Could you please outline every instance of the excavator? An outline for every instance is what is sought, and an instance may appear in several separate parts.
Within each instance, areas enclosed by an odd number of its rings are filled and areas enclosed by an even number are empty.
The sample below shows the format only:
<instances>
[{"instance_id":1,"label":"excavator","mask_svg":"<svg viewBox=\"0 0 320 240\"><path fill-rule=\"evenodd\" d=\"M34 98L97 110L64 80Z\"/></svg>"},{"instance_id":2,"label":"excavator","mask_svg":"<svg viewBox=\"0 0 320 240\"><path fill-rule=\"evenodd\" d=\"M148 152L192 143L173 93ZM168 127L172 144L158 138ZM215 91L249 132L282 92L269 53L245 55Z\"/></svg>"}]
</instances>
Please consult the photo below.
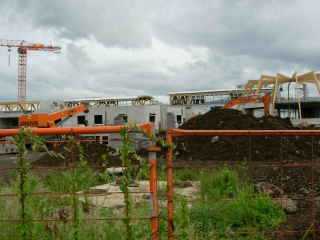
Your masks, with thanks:
<instances>
[{"instance_id":1,"label":"excavator","mask_svg":"<svg viewBox=\"0 0 320 240\"><path fill-rule=\"evenodd\" d=\"M237 98L231 100L227 103L224 105L224 109L231 109L236 107L236 106L253 103L263 103L264 108L264 112L265 116L269 116L270 114L270 108L271 98L270 94L266 93L266 94L262 96L258 95L245 96L241 96Z\"/></svg>"},{"instance_id":2,"label":"excavator","mask_svg":"<svg viewBox=\"0 0 320 240\"><path fill-rule=\"evenodd\" d=\"M261 80L250 80L245 84L244 88L245 92L244 95L234 99L232 99L224 105L224 109L228 109L235 108L242 105L253 103L263 103L265 117L266 116L270 115L270 105L272 100L273 92L270 94L271 93L267 93L263 94L261 91L261 88L268 85L273 83L270 79L274 80L274 78L270 76L262 75L260 79Z\"/></svg>"},{"instance_id":3,"label":"excavator","mask_svg":"<svg viewBox=\"0 0 320 240\"><path fill-rule=\"evenodd\" d=\"M79 105L73 107L69 107L64 109L63 110L51 113L34 113L26 115L21 115L19 118L19 127L27 127L44 128L48 128L57 126L60 123L70 117L74 116L75 114L84 112L86 113L88 112L88 108L83 104L79 104Z\"/></svg>"}]
</instances>

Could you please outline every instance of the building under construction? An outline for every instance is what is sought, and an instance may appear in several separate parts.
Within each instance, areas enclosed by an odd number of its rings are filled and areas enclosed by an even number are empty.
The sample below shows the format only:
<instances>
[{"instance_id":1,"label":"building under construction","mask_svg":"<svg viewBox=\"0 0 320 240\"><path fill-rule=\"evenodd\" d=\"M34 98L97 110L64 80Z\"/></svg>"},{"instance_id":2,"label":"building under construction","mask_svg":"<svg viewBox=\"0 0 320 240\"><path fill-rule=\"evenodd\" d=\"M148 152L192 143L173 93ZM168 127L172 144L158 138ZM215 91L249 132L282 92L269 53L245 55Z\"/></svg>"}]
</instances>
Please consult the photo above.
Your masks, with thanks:
<instances>
[{"instance_id":1,"label":"building under construction","mask_svg":"<svg viewBox=\"0 0 320 240\"><path fill-rule=\"evenodd\" d=\"M137 124L147 122L153 123L157 132L165 129L178 127L190 118L207 112L215 108L232 108L237 109L257 117L261 117L267 113L282 118L290 118L294 125L320 125L320 99L319 94L313 94L309 92L308 85L315 85L319 90L318 74L311 72L306 74L289 77L279 74L275 77L263 75L260 80L250 80L246 85L231 89L175 92L168 93L169 103L162 103L149 96L145 96L122 98L88 98L60 101L26 101L0 102L0 128L17 128L22 126L37 127L66 126L95 126L104 125ZM118 139L119 135L113 138L107 135L99 137L109 144L114 145L113 139ZM4 150L9 148L3 145ZM263 101L266 97L268 101Z\"/></svg>"},{"instance_id":2,"label":"building under construction","mask_svg":"<svg viewBox=\"0 0 320 240\"><path fill-rule=\"evenodd\" d=\"M141 101L140 97L124 98L96 98L78 99L63 101L55 101L51 102L45 101L7 102L0 102L0 128L16 128L19 124L19 117L26 114L47 113L57 112L83 104L87 106L88 112L77 112L72 115L68 115L58 124L59 126L96 125L112 125L124 123L128 123L135 124L145 122L154 122L156 130L177 127L185 121L196 115L202 114L214 108L223 108L231 99L235 99L243 94L244 89L225 89L223 90L214 90L179 92L173 92L169 93L169 103L167 104L156 101L151 97L147 100ZM320 122L320 98L315 96L309 96L305 88L302 88L303 96L298 100L292 97L287 98L282 96L278 98L275 103L275 114L283 118L289 117L293 122L297 123L302 121L312 123ZM263 103L257 102L249 102L233 108L251 113L257 117L263 116ZM272 90L264 88L262 92L267 93ZM299 104L301 108L301 118L299 112Z\"/></svg>"}]
</instances>

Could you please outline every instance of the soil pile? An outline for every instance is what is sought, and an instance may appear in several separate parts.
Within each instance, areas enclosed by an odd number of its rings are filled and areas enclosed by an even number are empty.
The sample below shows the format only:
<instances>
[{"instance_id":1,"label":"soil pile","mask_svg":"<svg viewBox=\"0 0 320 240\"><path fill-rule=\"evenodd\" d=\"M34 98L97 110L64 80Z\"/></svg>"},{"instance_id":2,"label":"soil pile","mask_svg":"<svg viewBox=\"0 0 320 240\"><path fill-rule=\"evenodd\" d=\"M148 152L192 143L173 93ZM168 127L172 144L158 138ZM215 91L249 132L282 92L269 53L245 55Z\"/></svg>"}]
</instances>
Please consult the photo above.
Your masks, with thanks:
<instances>
[{"instance_id":1,"label":"soil pile","mask_svg":"<svg viewBox=\"0 0 320 240\"><path fill-rule=\"evenodd\" d=\"M206 129L245 130L250 129L254 130L265 129L294 129L289 120L287 119L282 119L274 117L255 118L254 116L242 113L241 111L230 109L214 109L204 114L192 118L188 121L183 124L180 128L185 129Z\"/></svg>"},{"instance_id":2,"label":"soil pile","mask_svg":"<svg viewBox=\"0 0 320 240\"><path fill-rule=\"evenodd\" d=\"M291 160L310 159L312 152L312 147L311 138L303 137L225 137L219 137L191 137L179 138L177 141L178 158L185 160L258 160ZM271 117L255 118L254 116L248 115L236 110L230 109L214 109L205 114L197 116L184 123L180 128L185 129L200 129L223 130L284 130L295 129L288 119L282 119L275 117ZM314 155L319 153L314 151Z\"/></svg>"}]
</instances>

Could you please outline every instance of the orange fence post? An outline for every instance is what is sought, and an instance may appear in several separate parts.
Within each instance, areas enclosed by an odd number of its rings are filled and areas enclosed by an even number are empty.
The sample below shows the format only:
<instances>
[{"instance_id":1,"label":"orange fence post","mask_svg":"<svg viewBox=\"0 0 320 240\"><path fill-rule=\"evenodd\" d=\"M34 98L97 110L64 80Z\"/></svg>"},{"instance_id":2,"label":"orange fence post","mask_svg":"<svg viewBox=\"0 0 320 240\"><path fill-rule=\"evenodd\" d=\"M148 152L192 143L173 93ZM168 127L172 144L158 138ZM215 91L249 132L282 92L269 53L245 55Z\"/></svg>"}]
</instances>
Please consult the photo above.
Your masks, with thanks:
<instances>
[{"instance_id":1,"label":"orange fence post","mask_svg":"<svg viewBox=\"0 0 320 240\"><path fill-rule=\"evenodd\" d=\"M150 172L149 183L150 187L149 185L151 195L152 205L151 227L151 239L154 240L158 240L159 238L159 213L158 198L157 194L158 190L157 181L157 163L156 152L160 152L160 148L156 147L151 147L149 148L148 149L149 153L148 157L149 157Z\"/></svg>"},{"instance_id":2,"label":"orange fence post","mask_svg":"<svg viewBox=\"0 0 320 240\"><path fill-rule=\"evenodd\" d=\"M174 212L173 199L174 195L173 182L174 181L173 176L173 138L170 132L171 131L168 131L167 136L167 143L169 146L167 153L167 204L167 214L168 219L167 226L168 236L168 240L173 240L174 238Z\"/></svg>"}]
</instances>

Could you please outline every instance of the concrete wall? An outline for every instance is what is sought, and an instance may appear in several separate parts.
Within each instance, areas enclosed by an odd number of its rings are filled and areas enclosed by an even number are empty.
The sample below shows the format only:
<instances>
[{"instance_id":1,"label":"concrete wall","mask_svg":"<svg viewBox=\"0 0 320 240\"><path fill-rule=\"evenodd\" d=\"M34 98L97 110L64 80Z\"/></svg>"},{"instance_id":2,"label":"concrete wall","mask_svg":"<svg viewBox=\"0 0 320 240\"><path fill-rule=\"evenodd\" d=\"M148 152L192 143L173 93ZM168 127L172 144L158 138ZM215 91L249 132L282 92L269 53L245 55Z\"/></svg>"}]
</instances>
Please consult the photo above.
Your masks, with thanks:
<instances>
[{"instance_id":1,"label":"concrete wall","mask_svg":"<svg viewBox=\"0 0 320 240\"><path fill-rule=\"evenodd\" d=\"M81 115L85 117L88 122L88 125L91 126L95 125L94 120L94 115L102 115L103 119L103 124L107 125L111 125L115 124L115 119L120 115L127 115L129 125L130 124L136 124L145 122L149 122L150 114L155 114L155 122L154 122L156 130L162 129L166 129L169 127L178 127L177 117L181 115L181 123L197 115L207 113L214 105L193 105L189 106L179 105L170 105L160 104L158 105L148 105L126 106L94 106L90 107L88 113L84 113L78 114L71 118L63 122L63 126L77 126L78 124L77 117ZM168 123L168 113L172 114L174 121L173 125Z\"/></svg>"},{"instance_id":2,"label":"concrete wall","mask_svg":"<svg viewBox=\"0 0 320 240\"><path fill-rule=\"evenodd\" d=\"M78 126L78 116L85 116L85 118L89 126L94 126L94 115L102 115L103 117L103 122L105 122L105 108L106 107L102 106L97 107L95 106L90 108L88 113L81 113L77 114L72 117L67 119L59 124L63 125L61 126L67 126L69 127L74 126Z\"/></svg>"},{"instance_id":3,"label":"concrete wall","mask_svg":"<svg viewBox=\"0 0 320 240\"><path fill-rule=\"evenodd\" d=\"M154 114L155 118L155 129L157 130L163 127L161 124L164 117L162 112L165 108L162 107L162 105L139 105L135 106L94 106L90 107L88 113L82 113L78 114L73 117L68 119L61 124L64 126L78 126L78 116L85 116L89 126L92 126L96 125L94 121L94 115L102 115L103 120L101 124L108 125L113 125L116 123L115 119L120 115L127 115L128 124L137 124L145 122L149 122L150 114Z\"/></svg>"},{"instance_id":4,"label":"concrete wall","mask_svg":"<svg viewBox=\"0 0 320 240\"><path fill-rule=\"evenodd\" d=\"M145 122L149 122L149 120L150 114L154 114L155 118L155 129L159 129L161 126L160 127L161 117L161 105L139 105L135 106L117 106L119 107L113 106L107 107L107 124L114 124L114 119L121 114L126 114L128 118L128 123L131 124L135 124Z\"/></svg>"},{"instance_id":5,"label":"concrete wall","mask_svg":"<svg viewBox=\"0 0 320 240\"><path fill-rule=\"evenodd\" d=\"M209 111L214 106L210 105L193 105L189 106L179 105L169 105L167 108L167 114L172 114L174 117L174 121L173 126L168 126L171 125L172 125L172 123L170 124L167 123L166 127L178 127L184 122L195 116L200 115L198 114L203 114ZM178 123L178 116L181 116L181 124Z\"/></svg>"}]
</instances>

